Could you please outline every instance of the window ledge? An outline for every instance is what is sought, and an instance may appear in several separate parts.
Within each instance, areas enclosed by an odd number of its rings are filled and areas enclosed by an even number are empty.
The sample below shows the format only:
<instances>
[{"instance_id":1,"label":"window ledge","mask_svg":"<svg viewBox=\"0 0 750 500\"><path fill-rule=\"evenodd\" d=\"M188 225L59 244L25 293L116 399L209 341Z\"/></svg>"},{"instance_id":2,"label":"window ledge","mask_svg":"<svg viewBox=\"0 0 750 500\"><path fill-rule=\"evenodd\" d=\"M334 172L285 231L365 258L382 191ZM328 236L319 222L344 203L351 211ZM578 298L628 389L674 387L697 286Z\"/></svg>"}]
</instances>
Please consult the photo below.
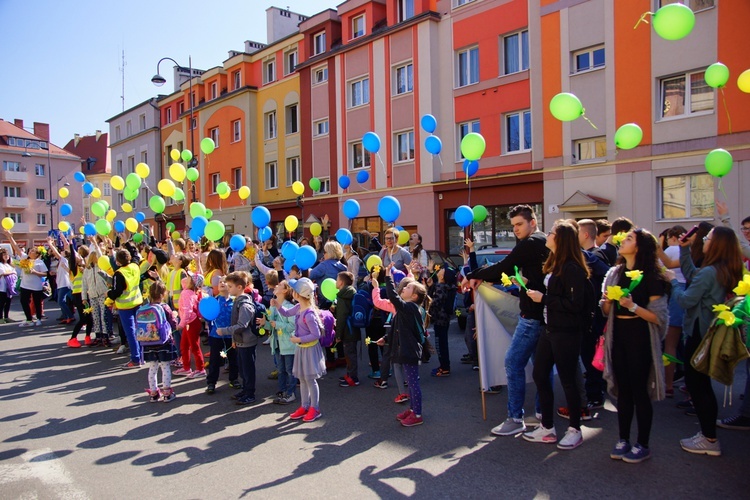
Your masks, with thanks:
<instances>
[{"instance_id":1,"label":"window ledge","mask_svg":"<svg viewBox=\"0 0 750 500\"><path fill-rule=\"evenodd\" d=\"M348 110L361 108L366 106L369 105L369 100L368 102L356 105L353 105L348 108Z\"/></svg>"},{"instance_id":2,"label":"window ledge","mask_svg":"<svg viewBox=\"0 0 750 500\"><path fill-rule=\"evenodd\" d=\"M714 110L691 113L668 117L662 117L654 123L665 123L682 120L698 117L705 116L709 116L715 114L715 108Z\"/></svg>"},{"instance_id":3,"label":"window ledge","mask_svg":"<svg viewBox=\"0 0 750 500\"><path fill-rule=\"evenodd\" d=\"M522 154L531 152L533 150L531 149L521 149L523 150L513 151L504 151L501 156L509 156Z\"/></svg>"},{"instance_id":4,"label":"window ledge","mask_svg":"<svg viewBox=\"0 0 750 500\"><path fill-rule=\"evenodd\" d=\"M402 166L410 163L414 163L415 159L416 158L409 158L411 159L399 160L394 161L394 166Z\"/></svg>"},{"instance_id":5,"label":"window ledge","mask_svg":"<svg viewBox=\"0 0 750 500\"><path fill-rule=\"evenodd\" d=\"M478 85L480 82L478 81L476 82L471 83L461 86L455 86L453 90L457 90L464 89L468 87L470 87L474 85Z\"/></svg>"},{"instance_id":6,"label":"window ledge","mask_svg":"<svg viewBox=\"0 0 750 500\"><path fill-rule=\"evenodd\" d=\"M677 224L682 223L701 222L705 221L709 222L713 222L715 219L712 217L707 217L703 218L697 217L695 218L675 218L669 219L661 218L654 221L656 223L662 223Z\"/></svg>"},{"instance_id":7,"label":"window ledge","mask_svg":"<svg viewBox=\"0 0 750 500\"><path fill-rule=\"evenodd\" d=\"M502 74L498 76L498 79L502 79L507 77L511 77L525 74L528 75L529 71L528 67L527 69L520 70L515 72Z\"/></svg>"},{"instance_id":8,"label":"window ledge","mask_svg":"<svg viewBox=\"0 0 750 500\"><path fill-rule=\"evenodd\" d=\"M604 158L595 158L597 159L583 160L579 161L575 161L571 163L572 166L585 165L589 165L602 163L606 163L608 159Z\"/></svg>"},{"instance_id":9,"label":"window ledge","mask_svg":"<svg viewBox=\"0 0 750 500\"><path fill-rule=\"evenodd\" d=\"M395 93L392 95L392 99L398 98L412 94L413 94L413 89L411 90L406 91L399 93Z\"/></svg>"},{"instance_id":10,"label":"window ledge","mask_svg":"<svg viewBox=\"0 0 750 500\"><path fill-rule=\"evenodd\" d=\"M583 70L571 73L570 74L569 76L574 76L592 73L606 69L606 64L601 66L600 66Z\"/></svg>"}]
</instances>

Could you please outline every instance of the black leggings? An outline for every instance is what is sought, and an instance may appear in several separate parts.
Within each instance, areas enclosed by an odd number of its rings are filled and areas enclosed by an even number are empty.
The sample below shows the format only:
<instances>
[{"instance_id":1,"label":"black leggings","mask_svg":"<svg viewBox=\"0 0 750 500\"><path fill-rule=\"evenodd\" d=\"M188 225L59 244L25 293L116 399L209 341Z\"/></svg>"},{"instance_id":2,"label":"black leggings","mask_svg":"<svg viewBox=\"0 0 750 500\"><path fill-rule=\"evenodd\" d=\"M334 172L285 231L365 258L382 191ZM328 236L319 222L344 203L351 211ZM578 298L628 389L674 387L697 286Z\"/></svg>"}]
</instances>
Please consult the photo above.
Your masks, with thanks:
<instances>
[{"instance_id":1,"label":"black leggings","mask_svg":"<svg viewBox=\"0 0 750 500\"><path fill-rule=\"evenodd\" d=\"M695 411L699 420L702 434L707 438L712 439L716 439L716 421L718 413L718 406L710 377L695 370L690 362L690 360L697 349L702 339L697 320L692 334L686 341L685 352L687 358L685 362L685 379L686 385L692 399ZM745 398L749 397L746 393Z\"/></svg>"},{"instance_id":2,"label":"black leggings","mask_svg":"<svg viewBox=\"0 0 750 500\"><path fill-rule=\"evenodd\" d=\"M541 334L537 344L534 360L533 376L538 392L542 416L542 425L548 429L553 428L553 419L554 397L551 376L553 365L557 366L559 378L565 394L569 411L570 427L580 430L580 417L581 399L576 383L576 373L580 351L582 335L582 331L557 331L551 332L547 329Z\"/></svg>"},{"instance_id":3,"label":"black leggings","mask_svg":"<svg viewBox=\"0 0 750 500\"><path fill-rule=\"evenodd\" d=\"M383 348L375 344L376 341L383 337L385 331L381 318L373 318L369 326L365 328L366 335L371 341L367 347L368 349L368 353L371 369L374 372L380 371L380 364L379 355L383 353Z\"/></svg>"},{"instance_id":4,"label":"black leggings","mask_svg":"<svg viewBox=\"0 0 750 500\"><path fill-rule=\"evenodd\" d=\"M93 324L93 319L91 314L85 313L82 311L84 310L81 293L72 294L73 303L79 314L79 320L74 327L71 338L76 338L85 324L86 330L85 336L90 336Z\"/></svg>"},{"instance_id":5,"label":"black leggings","mask_svg":"<svg viewBox=\"0 0 750 500\"><path fill-rule=\"evenodd\" d=\"M6 292L0 292L0 319L8 319L8 317L12 299Z\"/></svg>"},{"instance_id":6,"label":"black leggings","mask_svg":"<svg viewBox=\"0 0 750 500\"><path fill-rule=\"evenodd\" d=\"M637 443L644 447L648 447L653 417L653 410L648 388L648 381L652 364L651 344L648 323L641 319L623 319L615 318L613 332L612 361L613 372L618 386L617 407L620 439L630 441L630 430L634 414L637 420L638 434Z\"/></svg>"},{"instance_id":7,"label":"black leggings","mask_svg":"<svg viewBox=\"0 0 750 500\"><path fill-rule=\"evenodd\" d=\"M31 312L30 302L33 298L36 315L38 320L42 320L42 301L44 297L42 289L38 291L34 290L29 290L24 288L20 288L20 298L25 316L27 321L34 321Z\"/></svg>"}]
</instances>

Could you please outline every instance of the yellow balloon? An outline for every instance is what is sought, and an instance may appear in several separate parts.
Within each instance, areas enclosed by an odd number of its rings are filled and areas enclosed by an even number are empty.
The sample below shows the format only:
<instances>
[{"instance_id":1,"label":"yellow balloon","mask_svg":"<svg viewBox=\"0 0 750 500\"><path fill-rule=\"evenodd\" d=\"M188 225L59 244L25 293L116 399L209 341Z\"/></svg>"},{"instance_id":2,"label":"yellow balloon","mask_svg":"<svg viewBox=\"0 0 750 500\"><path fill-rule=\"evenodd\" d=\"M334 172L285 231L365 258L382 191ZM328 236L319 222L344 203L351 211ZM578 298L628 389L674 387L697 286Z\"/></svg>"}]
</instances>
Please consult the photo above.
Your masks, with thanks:
<instances>
[{"instance_id":1,"label":"yellow balloon","mask_svg":"<svg viewBox=\"0 0 750 500\"><path fill-rule=\"evenodd\" d=\"M170 157L174 162L179 161L180 157L180 151L175 149L172 149L170 152Z\"/></svg>"},{"instance_id":2,"label":"yellow balloon","mask_svg":"<svg viewBox=\"0 0 750 500\"><path fill-rule=\"evenodd\" d=\"M367 259L366 266L369 271L371 271L374 266L382 266L383 264L381 258L377 255L372 255Z\"/></svg>"},{"instance_id":3,"label":"yellow balloon","mask_svg":"<svg viewBox=\"0 0 750 500\"><path fill-rule=\"evenodd\" d=\"M129 218L125 220L126 229L131 232L134 233L138 230L138 221L134 218Z\"/></svg>"},{"instance_id":4,"label":"yellow balloon","mask_svg":"<svg viewBox=\"0 0 750 500\"><path fill-rule=\"evenodd\" d=\"M60 197L60 198L64 199L68 197L70 193L67 187L63 187L61 188L60 188L58 193Z\"/></svg>"},{"instance_id":5,"label":"yellow balloon","mask_svg":"<svg viewBox=\"0 0 750 500\"><path fill-rule=\"evenodd\" d=\"M161 179L157 185L157 190L158 188L159 193L166 197L172 197L175 192L175 186L173 181L169 179Z\"/></svg>"},{"instance_id":6,"label":"yellow balloon","mask_svg":"<svg viewBox=\"0 0 750 500\"><path fill-rule=\"evenodd\" d=\"M84 235L85 233L84 227L82 226L80 226L79 229L80 234Z\"/></svg>"},{"instance_id":7,"label":"yellow balloon","mask_svg":"<svg viewBox=\"0 0 750 500\"><path fill-rule=\"evenodd\" d=\"M738 87L741 91L746 93L750 93L750 68L741 73L738 78L737 83Z\"/></svg>"},{"instance_id":8,"label":"yellow balloon","mask_svg":"<svg viewBox=\"0 0 750 500\"><path fill-rule=\"evenodd\" d=\"M404 245L408 243L410 236L408 232L404 230L399 232L398 240L397 240L399 245Z\"/></svg>"},{"instance_id":9,"label":"yellow balloon","mask_svg":"<svg viewBox=\"0 0 750 500\"><path fill-rule=\"evenodd\" d=\"M106 256L103 255L98 258L97 263L99 267L100 268L105 271L106 271L112 268L111 264L110 259Z\"/></svg>"},{"instance_id":10,"label":"yellow balloon","mask_svg":"<svg viewBox=\"0 0 750 500\"><path fill-rule=\"evenodd\" d=\"M295 194L299 196L303 195L304 193L304 185L303 183L299 181L295 181L292 185L292 189Z\"/></svg>"},{"instance_id":11,"label":"yellow balloon","mask_svg":"<svg viewBox=\"0 0 750 500\"><path fill-rule=\"evenodd\" d=\"M64 221L60 221L58 224L58 229L63 232L67 232L70 228L70 226L68 222Z\"/></svg>"},{"instance_id":12,"label":"yellow balloon","mask_svg":"<svg viewBox=\"0 0 750 500\"><path fill-rule=\"evenodd\" d=\"M98 188L94 188L92 191L91 196L94 198L100 198L102 194L101 190Z\"/></svg>"},{"instance_id":13,"label":"yellow balloon","mask_svg":"<svg viewBox=\"0 0 750 500\"><path fill-rule=\"evenodd\" d=\"M111 209L107 212L105 219L106 218L107 221L112 222L115 218L117 214L117 213L115 210Z\"/></svg>"},{"instance_id":14,"label":"yellow balloon","mask_svg":"<svg viewBox=\"0 0 750 500\"><path fill-rule=\"evenodd\" d=\"M175 182L181 183L184 181L186 174L186 169L182 164L178 163L173 163L169 168L169 173L172 178Z\"/></svg>"},{"instance_id":15,"label":"yellow balloon","mask_svg":"<svg viewBox=\"0 0 750 500\"><path fill-rule=\"evenodd\" d=\"M249 197L251 193L249 187L245 186L243 186L238 190L238 194L240 198L240 199L244 200L248 198Z\"/></svg>"},{"instance_id":16,"label":"yellow balloon","mask_svg":"<svg viewBox=\"0 0 750 500\"><path fill-rule=\"evenodd\" d=\"M284 224L288 232L292 232L296 230L298 226L299 222L296 216L292 215L290 215L286 217Z\"/></svg>"},{"instance_id":17,"label":"yellow balloon","mask_svg":"<svg viewBox=\"0 0 750 500\"><path fill-rule=\"evenodd\" d=\"M179 231L174 230L171 234L172 239L175 240L181 237Z\"/></svg>"},{"instance_id":18,"label":"yellow balloon","mask_svg":"<svg viewBox=\"0 0 750 500\"><path fill-rule=\"evenodd\" d=\"M228 198L231 194L231 191L230 191L223 194L219 194L220 199L224 200Z\"/></svg>"},{"instance_id":19,"label":"yellow balloon","mask_svg":"<svg viewBox=\"0 0 750 500\"><path fill-rule=\"evenodd\" d=\"M112 188L119 191L124 189L125 185L125 181L122 177L118 175L113 175L110 180L110 184Z\"/></svg>"},{"instance_id":20,"label":"yellow balloon","mask_svg":"<svg viewBox=\"0 0 750 500\"><path fill-rule=\"evenodd\" d=\"M131 204L126 202L121 205L122 210L126 213L130 213L132 210L133 209Z\"/></svg>"},{"instance_id":21,"label":"yellow balloon","mask_svg":"<svg viewBox=\"0 0 750 500\"><path fill-rule=\"evenodd\" d=\"M150 169L148 165L145 163L141 162L136 165L135 169L135 173L140 177L143 179L146 179L150 173Z\"/></svg>"},{"instance_id":22,"label":"yellow balloon","mask_svg":"<svg viewBox=\"0 0 750 500\"><path fill-rule=\"evenodd\" d=\"M6 217L2 219L2 227L6 229L6 230L10 230L14 227L15 223L14 220L8 217Z\"/></svg>"},{"instance_id":23,"label":"yellow balloon","mask_svg":"<svg viewBox=\"0 0 750 500\"><path fill-rule=\"evenodd\" d=\"M322 231L322 227L320 223L315 222L310 225L310 231L313 236L319 236Z\"/></svg>"}]
</instances>

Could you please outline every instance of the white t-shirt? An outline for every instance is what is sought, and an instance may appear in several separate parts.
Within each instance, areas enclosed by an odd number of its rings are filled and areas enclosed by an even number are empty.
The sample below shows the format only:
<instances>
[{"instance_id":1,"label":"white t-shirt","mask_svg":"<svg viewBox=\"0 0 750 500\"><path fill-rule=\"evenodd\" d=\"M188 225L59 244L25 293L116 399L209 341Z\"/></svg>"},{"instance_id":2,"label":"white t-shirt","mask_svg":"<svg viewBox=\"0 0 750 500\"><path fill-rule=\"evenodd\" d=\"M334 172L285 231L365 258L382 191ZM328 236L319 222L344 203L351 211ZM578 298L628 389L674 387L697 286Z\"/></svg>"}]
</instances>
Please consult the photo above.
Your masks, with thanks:
<instances>
[{"instance_id":1,"label":"white t-shirt","mask_svg":"<svg viewBox=\"0 0 750 500\"><path fill-rule=\"evenodd\" d=\"M72 288L72 282L70 276L69 268L67 259L63 259L59 260L56 277L57 288Z\"/></svg>"},{"instance_id":2,"label":"white t-shirt","mask_svg":"<svg viewBox=\"0 0 750 500\"><path fill-rule=\"evenodd\" d=\"M674 260L679 261L680 253L680 247L676 245L673 245L664 250L664 252L670 259ZM685 283L686 281L679 265L674 268L669 269L675 273L675 279L681 283Z\"/></svg>"},{"instance_id":3,"label":"white t-shirt","mask_svg":"<svg viewBox=\"0 0 750 500\"><path fill-rule=\"evenodd\" d=\"M43 288L43 284L42 277L34 274L28 273L24 271L21 281L20 287L32 291L41 291ZM33 263L33 270L46 274L48 271L47 267L41 259L36 259ZM28 258L28 254L21 254L20 259L22 260Z\"/></svg>"},{"instance_id":4,"label":"white t-shirt","mask_svg":"<svg viewBox=\"0 0 750 500\"><path fill-rule=\"evenodd\" d=\"M4 263L0 263L0 292L7 292L7 286L4 274L16 273L15 269L12 265Z\"/></svg>"}]
</instances>

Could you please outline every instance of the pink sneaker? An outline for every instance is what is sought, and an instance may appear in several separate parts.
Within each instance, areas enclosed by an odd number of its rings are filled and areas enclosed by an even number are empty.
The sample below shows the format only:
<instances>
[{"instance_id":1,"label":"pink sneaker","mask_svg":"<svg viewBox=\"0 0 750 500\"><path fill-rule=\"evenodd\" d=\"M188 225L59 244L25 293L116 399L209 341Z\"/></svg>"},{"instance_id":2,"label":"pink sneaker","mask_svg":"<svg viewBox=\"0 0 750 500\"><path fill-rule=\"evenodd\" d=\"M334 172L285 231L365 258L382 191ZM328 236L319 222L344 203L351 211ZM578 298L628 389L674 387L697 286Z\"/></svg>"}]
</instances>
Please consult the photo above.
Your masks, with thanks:
<instances>
[{"instance_id":1,"label":"pink sneaker","mask_svg":"<svg viewBox=\"0 0 750 500\"><path fill-rule=\"evenodd\" d=\"M173 375L178 375L189 376L193 373L191 369L190 369L181 368L174 371L173 370Z\"/></svg>"},{"instance_id":2,"label":"pink sneaker","mask_svg":"<svg viewBox=\"0 0 750 500\"><path fill-rule=\"evenodd\" d=\"M291 420L298 420L303 418L308 412L308 408L306 408L301 406L301 407L291 414L290 417Z\"/></svg>"},{"instance_id":3,"label":"pink sneaker","mask_svg":"<svg viewBox=\"0 0 750 500\"><path fill-rule=\"evenodd\" d=\"M204 370L199 370L201 371L195 370L197 371L194 371L188 375L187 374L187 378L191 379L198 378L206 377L207 375L206 371Z\"/></svg>"},{"instance_id":4,"label":"pink sneaker","mask_svg":"<svg viewBox=\"0 0 750 500\"><path fill-rule=\"evenodd\" d=\"M402 421L409 417L412 413L413 413L411 409L407 409L407 410L397 415L396 418L400 421Z\"/></svg>"},{"instance_id":5,"label":"pink sneaker","mask_svg":"<svg viewBox=\"0 0 750 500\"><path fill-rule=\"evenodd\" d=\"M420 415L418 418L415 413L411 412L408 416L401 421L401 425L405 427L417 426L423 424L423 419Z\"/></svg>"},{"instance_id":6,"label":"pink sneaker","mask_svg":"<svg viewBox=\"0 0 750 500\"><path fill-rule=\"evenodd\" d=\"M310 407L307 413L303 418L303 422L312 422L316 420L322 416L322 413L318 410L313 407Z\"/></svg>"}]
</instances>

